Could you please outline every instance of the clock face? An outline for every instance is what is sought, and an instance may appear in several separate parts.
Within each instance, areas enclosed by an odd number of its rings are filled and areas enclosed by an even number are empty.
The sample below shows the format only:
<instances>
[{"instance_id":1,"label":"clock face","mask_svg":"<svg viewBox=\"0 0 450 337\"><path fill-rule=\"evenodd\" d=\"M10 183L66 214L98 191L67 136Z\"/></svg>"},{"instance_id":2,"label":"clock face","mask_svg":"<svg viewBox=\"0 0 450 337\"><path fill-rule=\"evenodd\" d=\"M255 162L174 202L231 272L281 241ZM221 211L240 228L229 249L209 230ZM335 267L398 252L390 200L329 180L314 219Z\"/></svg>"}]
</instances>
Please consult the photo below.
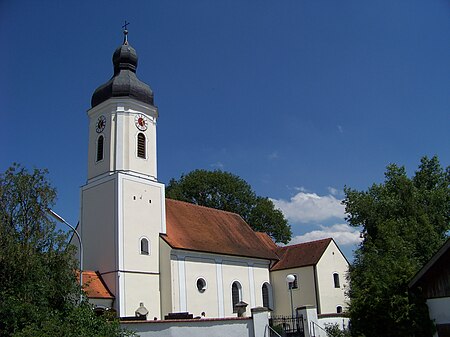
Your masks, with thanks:
<instances>
[{"instance_id":1,"label":"clock face","mask_svg":"<svg viewBox=\"0 0 450 337\"><path fill-rule=\"evenodd\" d=\"M138 129L142 131L146 131L148 126L148 120L146 116L142 114L139 114L135 116L135 124Z\"/></svg>"},{"instance_id":2,"label":"clock face","mask_svg":"<svg viewBox=\"0 0 450 337\"><path fill-rule=\"evenodd\" d=\"M98 119L96 125L96 131L97 133L101 133L104 129L106 125L106 120L105 116L101 115Z\"/></svg>"}]
</instances>

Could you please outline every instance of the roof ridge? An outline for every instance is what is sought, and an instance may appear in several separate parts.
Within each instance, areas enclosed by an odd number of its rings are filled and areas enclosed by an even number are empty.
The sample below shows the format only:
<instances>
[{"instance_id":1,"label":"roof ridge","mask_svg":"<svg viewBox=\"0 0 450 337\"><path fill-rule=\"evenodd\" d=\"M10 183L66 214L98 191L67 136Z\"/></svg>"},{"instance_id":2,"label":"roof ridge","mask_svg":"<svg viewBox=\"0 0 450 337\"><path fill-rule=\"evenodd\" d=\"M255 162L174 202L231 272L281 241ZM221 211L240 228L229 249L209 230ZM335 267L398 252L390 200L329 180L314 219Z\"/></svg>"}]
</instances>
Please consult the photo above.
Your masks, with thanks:
<instances>
[{"instance_id":1,"label":"roof ridge","mask_svg":"<svg viewBox=\"0 0 450 337\"><path fill-rule=\"evenodd\" d=\"M322 242L329 241L329 242L334 240L332 239L334 238L331 237L327 238L310 241L304 242L292 245L278 246L277 244L278 248L284 249L283 248L299 247L298 246L310 244Z\"/></svg>"},{"instance_id":2,"label":"roof ridge","mask_svg":"<svg viewBox=\"0 0 450 337\"><path fill-rule=\"evenodd\" d=\"M203 208L216 211L230 214L239 216L240 217L243 219L241 215L235 212L228 211L220 209L202 205L197 204L186 201L168 198L165 199L167 200L177 202L193 206L201 208ZM256 232L255 230L254 232Z\"/></svg>"}]
</instances>

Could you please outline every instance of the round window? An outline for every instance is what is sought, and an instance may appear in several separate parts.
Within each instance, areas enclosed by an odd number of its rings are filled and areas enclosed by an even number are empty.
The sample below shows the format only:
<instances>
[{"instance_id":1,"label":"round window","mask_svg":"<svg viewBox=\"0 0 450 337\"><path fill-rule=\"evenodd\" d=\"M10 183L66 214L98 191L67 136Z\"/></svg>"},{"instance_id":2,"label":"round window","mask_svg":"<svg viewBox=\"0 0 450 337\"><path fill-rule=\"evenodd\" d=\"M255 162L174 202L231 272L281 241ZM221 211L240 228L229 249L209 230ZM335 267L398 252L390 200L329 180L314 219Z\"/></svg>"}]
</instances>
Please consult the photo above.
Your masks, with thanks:
<instances>
[{"instance_id":1,"label":"round window","mask_svg":"<svg viewBox=\"0 0 450 337\"><path fill-rule=\"evenodd\" d=\"M206 289L206 282L203 278L199 278L198 280L197 278L197 288L200 293L203 293Z\"/></svg>"}]
</instances>

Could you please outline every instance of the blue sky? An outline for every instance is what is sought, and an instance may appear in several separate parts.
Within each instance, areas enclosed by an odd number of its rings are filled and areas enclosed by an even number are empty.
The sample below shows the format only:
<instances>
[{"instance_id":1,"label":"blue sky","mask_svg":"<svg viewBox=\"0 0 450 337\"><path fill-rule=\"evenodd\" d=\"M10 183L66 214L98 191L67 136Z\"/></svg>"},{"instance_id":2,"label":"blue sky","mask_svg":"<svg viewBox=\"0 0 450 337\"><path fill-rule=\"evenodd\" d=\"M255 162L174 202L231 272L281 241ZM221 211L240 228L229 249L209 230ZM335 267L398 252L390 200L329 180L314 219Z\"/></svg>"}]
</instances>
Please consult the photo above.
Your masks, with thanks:
<instances>
[{"instance_id":1,"label":"blue sky","mask_svg":"<svg viewBox=\"0 0 450 337\"><path fill-rule=\"evenodd\" d=\"M2 172L15 161L29 167L49 168L51 181L59 191L55 210L73 224L77 223L79 208L79 187L85 183L87 171L87 111L93 91L112 76L111 54L122 41L122 23L129 20L129 41L139 54L138 76L152 87L160 114L158 122L158 169L161 182L198 168L227 170L247 180L259 195L268 196L282 209L292 225L295 243L332 235L349 258L359 235L345 224L341 203L343 186L365 189L375 182L381 182L386 165L393 162L404 165L412 175L423 155L438 155L443 165L449 165L450 85L450 1L422 0L339 1L331 0L273 1L23 1L2 0L0 4L0 34L3 44L0 58L2 73L0 78L1 118L0 130L1 152L0 168Z\"/></svg>"}]
</instances>

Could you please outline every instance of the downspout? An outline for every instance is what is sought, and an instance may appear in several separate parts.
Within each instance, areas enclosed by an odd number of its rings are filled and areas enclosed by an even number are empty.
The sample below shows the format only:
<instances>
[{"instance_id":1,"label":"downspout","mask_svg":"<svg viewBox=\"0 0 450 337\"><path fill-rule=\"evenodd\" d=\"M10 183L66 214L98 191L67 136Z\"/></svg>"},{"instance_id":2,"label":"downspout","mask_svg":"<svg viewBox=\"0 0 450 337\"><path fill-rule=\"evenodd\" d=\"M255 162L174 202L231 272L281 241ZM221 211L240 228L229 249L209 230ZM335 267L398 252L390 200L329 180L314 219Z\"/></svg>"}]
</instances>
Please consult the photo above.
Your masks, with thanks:
<instances>
[{"instance_id":1,"label":"downspout","mask_svg":"<svg viewBox=\"0 0 450 337\"><path fill-rule=\"evenodd\" d=\"M317 310L317 314L321 314L321 309L319 292L317 278L317 270L316 265L313 265L314 281L315 291Z\"/></svg>"}]
</instances>

